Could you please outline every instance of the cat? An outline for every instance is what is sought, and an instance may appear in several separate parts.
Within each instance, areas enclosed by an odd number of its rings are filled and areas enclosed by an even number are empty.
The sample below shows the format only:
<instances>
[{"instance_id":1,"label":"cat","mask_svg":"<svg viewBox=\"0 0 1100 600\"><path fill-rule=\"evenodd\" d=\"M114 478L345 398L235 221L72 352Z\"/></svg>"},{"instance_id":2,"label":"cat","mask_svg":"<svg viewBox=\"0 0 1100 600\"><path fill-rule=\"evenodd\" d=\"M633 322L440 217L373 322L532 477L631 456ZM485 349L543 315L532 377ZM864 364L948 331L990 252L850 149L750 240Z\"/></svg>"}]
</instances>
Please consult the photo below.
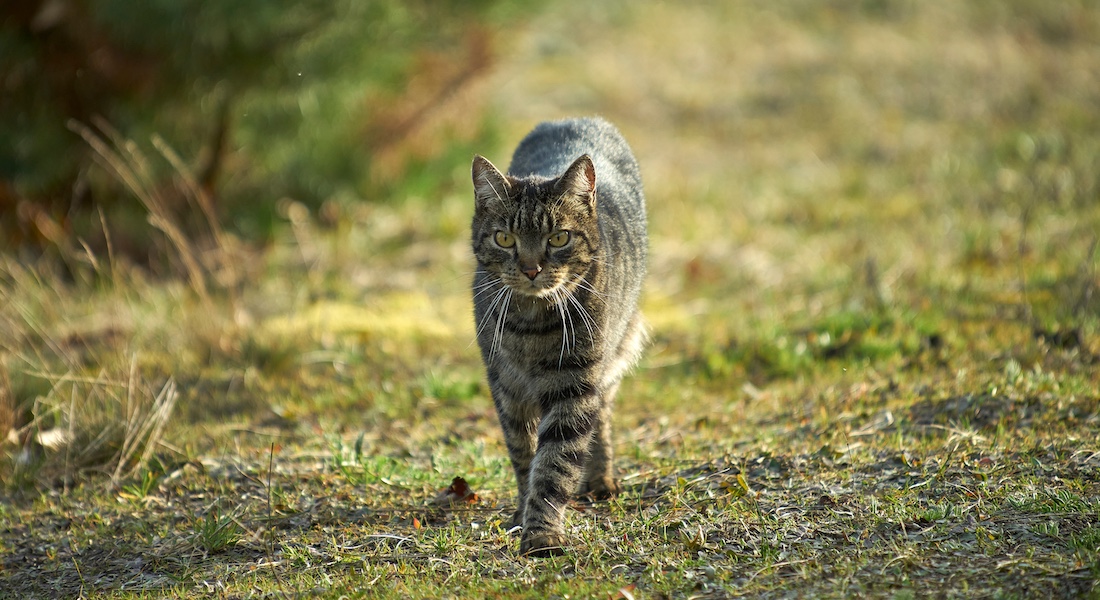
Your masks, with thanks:
<instances>
[{"instance_id":1,"label":"cat","mask_svg":"<svg viewBox=\"0 0 1100 600\"><path fill-rule=\"evenodd\" d=\"M518 506L512 523L522 526L520 554L538 556L562 554L567 545L563 514L572 493L581 492L603 500L622 490L614 474L611 427L612 404L624 373L637 361L647 336L637 303L646 270L648 234L644 195L638 165L626 141L614 126L598 117L540 123L518 144L506 176L480 155L474 157L472 168L476 210L472 221L472 245L477 264L472 288L477 339L518 486Z\"/></svg>"}]
</instances>

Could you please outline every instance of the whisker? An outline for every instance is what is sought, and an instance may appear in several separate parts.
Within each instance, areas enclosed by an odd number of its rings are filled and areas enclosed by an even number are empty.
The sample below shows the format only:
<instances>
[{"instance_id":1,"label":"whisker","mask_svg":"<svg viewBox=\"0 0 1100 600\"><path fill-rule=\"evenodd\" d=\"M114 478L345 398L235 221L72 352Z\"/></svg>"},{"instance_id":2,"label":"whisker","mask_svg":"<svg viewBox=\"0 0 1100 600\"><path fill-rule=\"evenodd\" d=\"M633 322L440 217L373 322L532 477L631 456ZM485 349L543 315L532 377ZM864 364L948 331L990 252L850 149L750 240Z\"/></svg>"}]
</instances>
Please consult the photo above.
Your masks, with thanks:
<instances>
[{"instance_id":1,"label":"whisker","mask_svg":"<svg viewBox=\"0 0 1100 600\"><path fill-rule=\"evenodd\" d=\"M577 342L576 331L571 312L565 304L568 292L564 287L558 287L552 293L555 300L555 305L558 309L562 324L562 342L560 351L558 368L560 369L564 360L564 355L567 345L572 350L576 349Z\"/></svg>"},{"instance_id":2,"label":"whisker","mask_svg":"<svg viewBox=\"0 0 1100 600\"><path fill-rule=\"evenodd\" d=\"M586 280L585 280L583 275L578 274L574 276L574 281L578 287L584 289L602 301L606 301L606 295L603 293L597 290Z\"/></svg>"},{"instance_id":3,"label":"whisker","mask_svg":"<svg viewBox=\"0 0 1100 600\"><path fill-rule=\"evenodd\" d=\"M502 281L500 277L491 276L486 278L483 282L472 286L474 290Z\"/></svg>"},{"instance_id":4,"label":"whisker","mask_svg":"<svg viewBox=\"0 0 1100 600\"><path fill-rule=\"evenodd\" d=\"M552 293L554 300L553 306L557 308L561 319L562 327L562 337L561 346L559 354L559 359L558 368L560 370L563 363L565 350L568 337L568 333L566 327L566 322L565 311L562 302L561 291L560 288L552 290Z\"/></svg>"},{"instance_id":5,"label":"whisker","mask_svg":"<svg viewBox=\"0 0 1100 600\"><path fill-rule=\"evenodd\" d=\"M504 286L503 281L499 279L492 280L473 287L474 292L473 299L476 299L480 296L485 293L493 290L493 286L498 285Z\"/></svg>"},{"instance_id":6,"label":"whisker","mask_svg":"<svg viewBox=\"0 0 1100 600\"><path fill-rule=\"evenodd\" d=\"M508 308L512 294L512 288L503 288L507 292L504 296L502 307L498 314L498 318L497 325L494 331L494 337L491 343L490 352L490 363L494 360L497 352L500 350L504 333L504 326L506 321Z\"/></svg>"},{"instance_id":7,"label":"whisker","mask_svg":"<svg viewBox=\"0 0 1100 600\"><path fill-rule=\"evenodd\" d=\"M508 289L506 287L497 291L495 295L491 299L489 307L483 316L483 320L479 325L475 333L475 340L480 337L481 333L490 320L490 317L493 313Z\"/></svg>"},{"instance_id":8,"label":"whisker","mask_svg":"<svg viewBox=\"0 0 1100 600\"><path fill-rule=\"evenodd\" d=\"M569 328L572 340L571 343L571 349L575 351L577 344L577 336L575 324L572 318L572 314L563 301L563 308L569 320ZM565 298L568 299L568 292L565 292Z\"/></svg>"},{"instance_id":9,"label":"whisker","mask_svg":"<svg viewBox=\"0 0 1100 600\"><path fill-rule=\"evenodd\" d=\"M590 336L593 334L593 329L594 327L597 333L601 333L601 330L598 324L588 311L584 307L580 301L575 298L574 294L570 290L566 296L568 300L573 306L577 308L579 316L580 316Z\"/></svg>"}]
</instances>

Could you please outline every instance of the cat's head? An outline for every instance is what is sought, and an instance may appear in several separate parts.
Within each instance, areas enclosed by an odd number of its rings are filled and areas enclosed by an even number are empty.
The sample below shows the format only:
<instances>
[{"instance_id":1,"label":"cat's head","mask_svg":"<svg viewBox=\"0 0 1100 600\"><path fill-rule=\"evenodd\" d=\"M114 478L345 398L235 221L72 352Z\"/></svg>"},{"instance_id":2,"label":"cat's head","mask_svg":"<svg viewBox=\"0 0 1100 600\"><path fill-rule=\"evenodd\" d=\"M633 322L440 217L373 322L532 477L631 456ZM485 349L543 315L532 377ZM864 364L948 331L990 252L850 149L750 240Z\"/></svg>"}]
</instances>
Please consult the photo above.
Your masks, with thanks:
<instances>
[{"instance_id":1,"label":"cat's head","mask_svg":"<svg viewBox=\"0 0 1100 600\"><path fill-rule=\"evenodd\" d=\"M591 266L599 246L596 204L596 174L591 158L586 154L579 157L557 178L505 176L482 156L475 156L472 167L476 206L472 226L472 243L475 256L490 276L498 277L507 286L524 295L540 297L550 296L561 287L572 290Z\"/></svg>"}]
</instances>

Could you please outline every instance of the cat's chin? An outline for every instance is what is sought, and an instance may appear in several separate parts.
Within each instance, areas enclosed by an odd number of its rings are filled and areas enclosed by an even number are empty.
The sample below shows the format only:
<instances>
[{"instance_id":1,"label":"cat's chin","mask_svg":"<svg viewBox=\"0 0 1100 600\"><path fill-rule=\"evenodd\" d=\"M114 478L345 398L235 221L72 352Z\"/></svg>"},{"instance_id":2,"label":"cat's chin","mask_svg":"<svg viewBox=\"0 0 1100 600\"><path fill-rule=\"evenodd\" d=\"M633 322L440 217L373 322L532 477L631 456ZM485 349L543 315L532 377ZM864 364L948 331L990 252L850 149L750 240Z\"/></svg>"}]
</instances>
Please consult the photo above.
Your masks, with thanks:
<instances>
[{"instance_id":1,"label":"cat's chin","mask_svg":"<svg viewBox=\"0 0 1100 600\"><path fill-rule=\"evenodd\" d=\"M538 287L531 285L533 286L526 286L518 290L519 293L532 298L546 299L550 299L558 286L542 287Z\"/></svg>"}]
</instances>

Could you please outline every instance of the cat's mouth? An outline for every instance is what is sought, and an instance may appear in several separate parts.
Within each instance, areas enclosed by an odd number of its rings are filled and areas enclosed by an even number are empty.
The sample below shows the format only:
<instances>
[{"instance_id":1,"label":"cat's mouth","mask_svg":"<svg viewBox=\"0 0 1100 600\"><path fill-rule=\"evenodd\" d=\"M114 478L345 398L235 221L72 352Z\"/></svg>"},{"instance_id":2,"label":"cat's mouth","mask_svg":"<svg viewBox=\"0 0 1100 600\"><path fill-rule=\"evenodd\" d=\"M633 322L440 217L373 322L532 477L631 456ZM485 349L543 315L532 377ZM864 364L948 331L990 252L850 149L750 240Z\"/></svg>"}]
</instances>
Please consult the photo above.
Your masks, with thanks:
<instances>
[{"instance_id":1,"label":"cat's mouth","mask_svg":"<svg viewBox=\"0 0 1100 600\"><path fill-rule=\"evenodd\" d=\"M544 299L552 297L564 284L563 280L559 277L553 277L546 273L543 273L534 279L529 279L523 276L513 279L510 286L514 290L518 293L528 296L536 298Z\"/></svg>"}]
</instances>

